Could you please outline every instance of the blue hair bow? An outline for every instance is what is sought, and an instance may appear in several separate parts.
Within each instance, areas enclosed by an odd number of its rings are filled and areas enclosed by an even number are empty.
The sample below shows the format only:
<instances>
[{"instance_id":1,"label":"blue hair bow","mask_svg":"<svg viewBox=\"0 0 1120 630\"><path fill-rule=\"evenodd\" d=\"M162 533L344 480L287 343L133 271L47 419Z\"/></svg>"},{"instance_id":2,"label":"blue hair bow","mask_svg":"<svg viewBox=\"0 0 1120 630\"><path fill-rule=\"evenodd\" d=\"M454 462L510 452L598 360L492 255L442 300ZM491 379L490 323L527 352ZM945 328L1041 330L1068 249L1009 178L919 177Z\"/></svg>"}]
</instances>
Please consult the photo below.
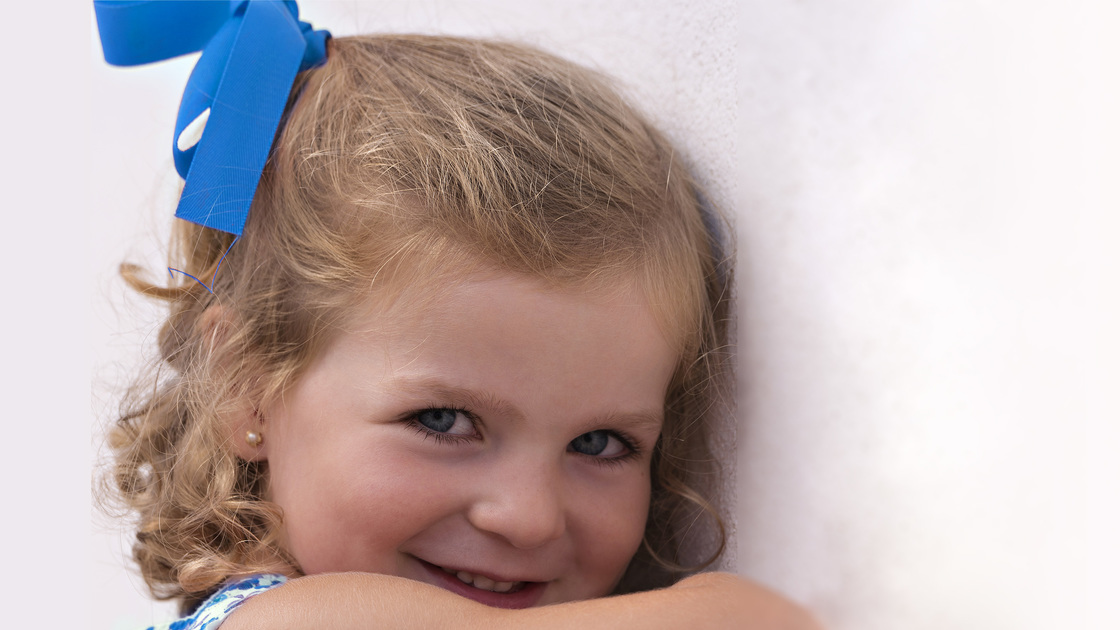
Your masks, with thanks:
<instances>
[{"instance_id":1,"label":"blue hair bow","mask_svg":"<svg viewBox=\"0 0 1120 630\"><path fill-rule=\"evenodd\" d=\"M176 122L173 150L177 172L186 180L175 217L240 236L297 72L319 65L326 57L327 30L316 30L299 20L296 1L251 0L203 1L159 0L133 1L93 0L105 60L112 65L129 66L155 62L202 50L202 54L186 84ZM205 128L199 141L191 142L199 127Z\"/></svg>"}]
</instances>

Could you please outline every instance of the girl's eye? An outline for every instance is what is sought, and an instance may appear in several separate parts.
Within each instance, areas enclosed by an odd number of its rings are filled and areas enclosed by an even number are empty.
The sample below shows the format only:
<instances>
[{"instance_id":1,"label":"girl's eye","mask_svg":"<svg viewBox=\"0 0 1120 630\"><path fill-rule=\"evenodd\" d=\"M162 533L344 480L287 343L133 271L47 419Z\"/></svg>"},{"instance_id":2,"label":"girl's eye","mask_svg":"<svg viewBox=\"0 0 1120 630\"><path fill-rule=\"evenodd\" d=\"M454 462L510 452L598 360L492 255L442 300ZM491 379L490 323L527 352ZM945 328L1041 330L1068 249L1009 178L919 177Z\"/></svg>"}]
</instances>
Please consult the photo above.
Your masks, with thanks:
<instances>
[{"instance_id":1,"label":"girl's eye","mask_svg":"<svg viewBox=\"0 0 1120 630\"><path fill-rule=\"evenodd\" d=\"M460 436L469 436L475 434L475 428L471 419L462 411L450 408L433 408L418 412L414 417L415 422L427 430L437 434Z\"/></svg>"},{"instance_id":2,"label":"girl's eye","mask_svg":"<svg viewBox=\"0 0 1120 630\"><path fill-rule=\"evenodd\" d=\"M633 448L626 444L614 433L604 430L596 430L581 435L570 442L569 449L580 454L608 459L615 459L622 458L633 452Z\"/></svg>"}]
</instances>

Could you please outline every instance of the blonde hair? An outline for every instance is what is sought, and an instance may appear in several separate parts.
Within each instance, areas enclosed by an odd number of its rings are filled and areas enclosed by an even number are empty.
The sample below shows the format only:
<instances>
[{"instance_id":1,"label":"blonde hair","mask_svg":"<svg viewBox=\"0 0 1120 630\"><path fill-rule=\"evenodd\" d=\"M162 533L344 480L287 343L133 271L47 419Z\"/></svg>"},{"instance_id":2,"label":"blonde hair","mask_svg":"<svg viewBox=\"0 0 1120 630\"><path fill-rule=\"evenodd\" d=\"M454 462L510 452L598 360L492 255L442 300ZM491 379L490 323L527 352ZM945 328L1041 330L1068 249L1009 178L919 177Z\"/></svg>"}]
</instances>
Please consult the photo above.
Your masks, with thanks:
<instances>
[{"instance_id":1,"label":"blonde hair","mask_svg":"<svg viewBox=\"0 0 1120 630\"><path fill-rule=\"evenodd\" d=\"M300 575L300 568L276 541L280 509L264 499L268 464L242 461L229 449L222 416L248 400L261 407L292 384L347 312L375 291L437 279L478 264L567 286L596 287L636 279L682 357L666 398L664 430L653 458L652 499L644 543L619 587L620 592L662 586L719 558L726 538L715 495L718 473L709 445L712 423L725 412L727 288L730 274L706 225L697 187L667 141L593 72L522 45L443 37L393 35L333 39L326 64L299 77L242 237L216 269L233 236L184 222L177 223L172 265L214 286L212 293L191 279L167 288L146 283L134 266L121 266L129 284L170 304L170 315L159 332L160 373L133 388L130 402L109 435L116 460L113 489L140 518L133 554L155 597L180 599L185 609L232 575L266 571ZM682 546L696 539L712 543L686 554ZM205 315L220 304L221 318Z\"/></svg>"}]
</instances>

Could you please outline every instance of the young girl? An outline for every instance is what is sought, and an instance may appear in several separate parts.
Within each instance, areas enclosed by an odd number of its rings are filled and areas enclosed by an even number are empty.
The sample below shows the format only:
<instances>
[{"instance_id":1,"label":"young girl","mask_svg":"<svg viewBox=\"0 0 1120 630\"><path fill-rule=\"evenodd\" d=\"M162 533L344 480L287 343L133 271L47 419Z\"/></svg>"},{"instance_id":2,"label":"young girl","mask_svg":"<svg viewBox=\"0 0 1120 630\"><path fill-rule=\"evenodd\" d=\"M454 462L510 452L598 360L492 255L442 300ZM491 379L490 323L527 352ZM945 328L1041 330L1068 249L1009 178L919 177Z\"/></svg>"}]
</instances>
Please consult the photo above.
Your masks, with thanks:
<instances>
[{"instance_id":1,"label":"young girl","mask_svg":"<svg viewBox=\"0 0 1120 630\"><path fill-rule=\"evenodd\" d=\"M148 282L134 266L123 267L127 282L171 306L159 336L161 368L151 382L140 384L108 439L116 457L114 488L139 518L133 555L155 597L179 600L184 618L168 628L238 628L623 627L811 627L807 615L776 595L730 574L696 572L720 558L726 537L713 490L716 472L708 435L726 394L726 324L729 275L716 218L666 140L592 72L524 46L443 37L369 36L328 40L315 56L312 30L302 28L309 44L293 84L284 88L274 140L270 131L247 217L223 219L225 179L197 184L208 142L222 130L228 75L209 107L195 155L183 132L177 157L187 160L185 189L174 239L175 281L168 288ZM253 7L233 3L245 26L225 45L232 60L244 48ZM268 98L251 94L232 109L267 118ZM203 216L183 209L208 196ZM246 139L261 134L233 125ZM198 68L214 58L208 46Z\"/></svg>"}]
</instances>

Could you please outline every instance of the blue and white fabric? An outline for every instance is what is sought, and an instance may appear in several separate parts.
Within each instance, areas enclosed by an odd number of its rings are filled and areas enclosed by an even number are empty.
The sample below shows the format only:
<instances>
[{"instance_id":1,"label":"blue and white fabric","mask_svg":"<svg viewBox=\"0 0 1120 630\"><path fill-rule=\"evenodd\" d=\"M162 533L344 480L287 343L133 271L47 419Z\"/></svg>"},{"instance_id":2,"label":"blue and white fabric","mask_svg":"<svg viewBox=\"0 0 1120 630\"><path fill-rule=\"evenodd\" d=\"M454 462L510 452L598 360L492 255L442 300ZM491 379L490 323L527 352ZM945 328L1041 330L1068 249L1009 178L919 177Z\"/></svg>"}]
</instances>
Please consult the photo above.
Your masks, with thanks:
<instances>
[{"instance_id":1,"label":"blue and white fabric","mask_svg":"<svg viewBox=\"0 0 1120 630\"><path fill-rule=\"evenodd\" d=\"M227 617L240 605L252 597L286 582L286 576L275 574L259 574L246 577L232 579L203 603L189 616L173 621L148 628L148 630L216 630Z\"/></svg>"}]
</instances>

